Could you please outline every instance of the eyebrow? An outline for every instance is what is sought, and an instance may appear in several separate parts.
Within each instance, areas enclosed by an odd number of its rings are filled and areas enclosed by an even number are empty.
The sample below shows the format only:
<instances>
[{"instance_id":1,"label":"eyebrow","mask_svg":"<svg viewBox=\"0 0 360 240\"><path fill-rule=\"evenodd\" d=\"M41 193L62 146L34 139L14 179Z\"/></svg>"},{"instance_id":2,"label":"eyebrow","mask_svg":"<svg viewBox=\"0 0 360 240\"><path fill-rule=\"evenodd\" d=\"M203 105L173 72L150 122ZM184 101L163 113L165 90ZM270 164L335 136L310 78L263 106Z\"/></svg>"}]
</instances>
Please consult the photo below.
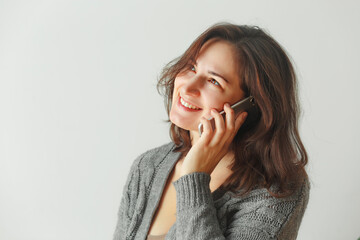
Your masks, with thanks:
<instances>
[{"instance_id":1,"label":"eyebrow","mask_svg":"<svg viewBox=\"0 0 360 240\"><path fill-rule=\"evenodd\" d=\"M219 74L215 72L211 71L208 71L208 73L221 78L228 83L229 83L229 81ZM196 67L198 63L199 62L195 62Z\"/></svg>"}]
</instances>

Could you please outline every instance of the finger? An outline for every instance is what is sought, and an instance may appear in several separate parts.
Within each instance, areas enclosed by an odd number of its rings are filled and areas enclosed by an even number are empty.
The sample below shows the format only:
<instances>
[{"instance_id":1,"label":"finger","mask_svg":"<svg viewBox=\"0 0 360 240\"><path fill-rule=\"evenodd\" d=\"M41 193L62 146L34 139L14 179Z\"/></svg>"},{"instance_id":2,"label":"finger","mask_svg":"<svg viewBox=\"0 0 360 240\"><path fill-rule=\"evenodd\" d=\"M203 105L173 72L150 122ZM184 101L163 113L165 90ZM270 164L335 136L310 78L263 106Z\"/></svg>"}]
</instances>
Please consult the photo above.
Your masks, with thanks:
<instances>
[{"instance_id":1,"label":"finger","mask_svg":"<svg viewBox=\"0 0 360 240\"><path fill-rule=\"evenodd\" d=\"M225 117L226 115L225 121L226 119L226 130L230 132L232 134L235 129L235 115L234 111L227 102L224 106L224 110L226 114Z\"/></svg>"},{"instance_id":2,"label":"finger","mask_svg":"<svg viewBox=\"0 0 360 240\"><path fill-rule=\"evenodd\" d=\"M227 104L224 104L224 110L226 114L225 116L226 128L226 132L224 138L224 145L228 145L233 141L233 137L236 135L234 134L235 128L235 113L233 109L231 108L229 103L225 103Z\"/></svg>"},{"instance_id":3,"label":"finger","mask_svg":"<svg viewBox=\"0 0 360 240\"><path fill-rule=\"evenodd\" d=\"M200 138L206 144L208 144L213 134L213 130L211 124L210 125L210 120L205 118L206 117L201 117L200 120L203 126L203 131Z\"/></svg>"},{"instance_id":4,"label":"finger","mask_svg":"<svg viewBox=\"0 0 360 240\"><path fill-rule=\"evenodd\" d=\"M220 142L224 135L225 131L225 123L223 117L220 113L213 109L211 110L211 114L214 118L215 122L215 128L214 135L211 141L211 145L214 146L220 143Z\"/></svg>"},{"instance_id":5,"label":"finger","mask_svg":"<svg viewBox=\"0 0 360 240\"><path fill-rule=\"evenodd\" d=\"M246 112L242 112L242 113L238 115L235 121L235 129L234 134L235 136L241 126L243 125L247 117L248 113Z\"/></svg>"}]
</instances>

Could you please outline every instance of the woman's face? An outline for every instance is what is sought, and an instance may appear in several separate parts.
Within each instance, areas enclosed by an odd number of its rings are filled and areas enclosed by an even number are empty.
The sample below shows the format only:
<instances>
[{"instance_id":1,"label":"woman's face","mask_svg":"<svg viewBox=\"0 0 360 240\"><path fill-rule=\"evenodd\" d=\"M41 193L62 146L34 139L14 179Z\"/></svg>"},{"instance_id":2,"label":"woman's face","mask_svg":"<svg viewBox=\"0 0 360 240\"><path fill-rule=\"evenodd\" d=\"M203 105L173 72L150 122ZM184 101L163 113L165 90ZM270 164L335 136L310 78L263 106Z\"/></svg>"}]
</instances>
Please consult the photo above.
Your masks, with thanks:
<instances>
[{"instance_id":1,"label":"woman's face","mask_svg":"<svg viewBox=\"0 0 360 240\"><path fill-rule=\"evenodd\" d=\"M204 44L201 49L195 63L176 76L175 81L170 117L171 122L184 129L192 131L196 131L202 115L207 118L212 117L210 112L214 107L218 112L222 111L225 103L233 104L244 98L244 93L240 88L240 82L238 74L238 68L233 46L227 41L211 39ZM186 106L183 104L191 104Z\"/></svg>"}]
</instances>

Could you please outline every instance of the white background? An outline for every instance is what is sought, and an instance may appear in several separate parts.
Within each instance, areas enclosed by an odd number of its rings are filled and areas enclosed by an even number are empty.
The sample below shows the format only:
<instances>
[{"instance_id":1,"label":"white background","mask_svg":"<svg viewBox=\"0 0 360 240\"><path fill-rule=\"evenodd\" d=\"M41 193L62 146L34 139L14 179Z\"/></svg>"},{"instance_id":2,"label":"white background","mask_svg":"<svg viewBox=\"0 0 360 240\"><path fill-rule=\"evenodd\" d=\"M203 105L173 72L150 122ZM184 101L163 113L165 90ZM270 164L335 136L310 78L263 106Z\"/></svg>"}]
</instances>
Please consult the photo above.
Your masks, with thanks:
<instances>
[{"instance_id":1,"label":"white background","mask_svg":"<svg viewBox=\"0 0 360 240\"><path fill-rule=\"evenodd\" d=\"M166 114L162 98L155 89L157 79L166 63L183 53L196 37L215 22L226 21L231 23L257 25L267 30L289 52L295 63L299 78L300 94L303 111L300 123L301 135L309 155L308 170L312 185L309 204L299 231L298 239L357 239L360 235L360 170L359 106L360 6L359 1L202 1L146 1L54 0L34 1L0 0L0 240L97 240L111 239L114 231L123 187L132 161L144 151L170 141Z\"/></svg>"}]
</instances>

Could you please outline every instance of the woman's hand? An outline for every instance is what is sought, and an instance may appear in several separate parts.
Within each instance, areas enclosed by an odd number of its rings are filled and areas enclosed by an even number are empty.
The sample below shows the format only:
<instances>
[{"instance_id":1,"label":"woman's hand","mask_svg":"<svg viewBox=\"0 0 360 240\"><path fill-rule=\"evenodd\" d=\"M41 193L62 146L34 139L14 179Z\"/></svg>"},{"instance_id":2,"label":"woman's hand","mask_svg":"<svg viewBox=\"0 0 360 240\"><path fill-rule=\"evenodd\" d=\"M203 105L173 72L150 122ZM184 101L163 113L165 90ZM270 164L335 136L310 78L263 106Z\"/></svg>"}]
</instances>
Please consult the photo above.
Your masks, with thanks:
<instances>
[{"instance_id":1,"label":"woman's hand","mask_svg":"<svg viewBox=\"0 0 360 240\"><path fill-rule=\"evenodd\" d=\"M228 153L230 145L238 130L245 121L248 112L244 112L235 117L234 111L227 102L224 106L225 116L225 122L220 113L215 110L211 110L211 114L215 121L215 130L212 129L210 121L203 117L200 120L203 125L203 132L195 144L191 147L182 164L181 171L181 176L194 172L204 172L211 174L222 158Z\"/></svg>"}]
</instances>

